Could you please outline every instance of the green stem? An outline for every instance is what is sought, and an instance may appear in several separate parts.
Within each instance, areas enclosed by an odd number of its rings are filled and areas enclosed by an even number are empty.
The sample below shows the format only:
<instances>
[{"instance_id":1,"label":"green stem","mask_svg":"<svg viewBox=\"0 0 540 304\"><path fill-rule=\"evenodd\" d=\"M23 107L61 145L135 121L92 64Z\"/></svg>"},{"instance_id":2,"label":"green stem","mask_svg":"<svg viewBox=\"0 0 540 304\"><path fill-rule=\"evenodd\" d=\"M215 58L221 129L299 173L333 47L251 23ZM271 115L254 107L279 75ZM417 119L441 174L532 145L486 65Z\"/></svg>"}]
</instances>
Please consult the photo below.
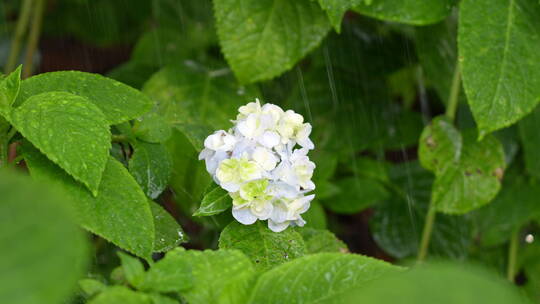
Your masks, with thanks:
<instances>
[{"instance_id":1,"label":"green stem","mask_svg":"<svg viewBox=\"0 0 540 304\"><path fill-rule=\"evenodd\" d=\"M456 66L454 72L452 81L450 94L448 100L446 112L446 116L452 120L452 122L455 118L458 103L459 99L459 95L461 86L461 76L459 67L459 63L456 63Z\"/></svg>"},{"instance_id":2,"label":"green stem","mask_svg":"<svg viewBox=\"0 0 540 304\"><path fill-rule=\"evenodd\" d=\"M516 230L512 235L510 241L508 255L507 275L507 279L511 282L514 282L514 279L516 275L517 254L519 245L519 230Z\"/></svg>"},{"instance_id":3,"label":"green stem","mask_svg":"<svg viewBox=\"0 0 540 304\"><path fill-rule=\"evenodd\" d=\"M0 167L7 167L8 163L9 149L8 143L9 141L5 139L0 139Z\"/></svg>"},{"instance_id":4,"label":"green stem","mask_svg":"<svg viewBox=\"0 0 540 304\"><path fill-rule=\"evenodd\" d=\"M18 60L22 42L25 33L29 22L32 4L32 0L23 0L21 7L20 15L18 19L13 39L12 39L10 51L7 62L4 68L4 73L7 74L14 70Z\"/></svg>"},{"instance_id":5,"label":"green stem","mask_svg":"<svg viewBox=\"0 0 540 304\"><path fill-rule=\"evenodd\" d=\"M113 136L111 138L112 142L123 143L129 142L129 138L125 135L111 135Z\"/></svg>"},{"instance_id":6,"label":"green stem","mask_svg":"<svg viewBox=\"0 0 540 304\"><path fill-rule=\"evenodd\" d=\"M37 47L40 35L44 9L46 0L36 0L35 9L33 15L33 20L28 39L27 48L23 69L22 78L27 78L32 75L33 67L33 59L35 51Z\"/></svg>"},{"instance_id":7,"label":"green stem","mask_svg":"<svg viewBox=\"0 0 540 304\"><path fill-rule=\"evenodd\" d=\"M420 262L424 261L427 255L431 236L435 219L436 213L436 209L431 201L429 207L426 217L425 221L419 250L418 252L417 261Z\"/></svg>"},{"instance_id":8,"label":"green stem","mask_svg":"<svg viewBox=\"0 0 540 304\"><path fill-rule=\"evenodd\" d=\"M431 200L429 207L426 217L422 234L419 251L418 252L417 261L420 262L424 261L427 255L432 232L435 220L436 214L436 210L434 205ZM455 119L461 85L461 77L459 65L459 62L456 62L451 87L450 94L448 98L447 108L445 114L452 122Z\"/></svg>"}]
</instances>

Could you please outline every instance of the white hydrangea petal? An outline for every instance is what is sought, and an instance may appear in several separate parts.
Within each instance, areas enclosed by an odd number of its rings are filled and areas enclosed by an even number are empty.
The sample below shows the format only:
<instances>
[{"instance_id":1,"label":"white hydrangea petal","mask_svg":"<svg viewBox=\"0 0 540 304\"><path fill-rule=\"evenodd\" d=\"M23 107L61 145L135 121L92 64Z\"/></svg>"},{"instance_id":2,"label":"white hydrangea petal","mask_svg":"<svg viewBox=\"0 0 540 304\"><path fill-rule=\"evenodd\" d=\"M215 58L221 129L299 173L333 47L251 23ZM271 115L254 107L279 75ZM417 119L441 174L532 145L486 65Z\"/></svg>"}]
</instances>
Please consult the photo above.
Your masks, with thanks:
<instances>
[{"instance_id":1,"label":"white hydrangea petal","mask_svg":"<svg viewBox=\"0 0 540 304\"><path fill-rule=\"evenodd\" d=\"M229 192L236 192L240 190L241 184L239 183L234 183L228 182L230 183L224 182L222 182L218 180L219 181L218 184L225 190Z\"/></svg>"},{"instance_id":2,"label":"white hydrangea petal","mask_svg":"<svg viewBox=\"0 0 540 304\"><path fill-rule=\"evenodd\" d=\"M268 222L268 228L274 232L281 232L283 231L289 226L290 222L288 221L283 222L279 223L275 222L271 219L269 219Z\"/></svg>"},{"instance_id":3,"label":"white hydrangea petal","mask_svg":"<svg viewBox=\"0 0 540 304\"><path fill-rule=\"evenodd\" d=\"M295 226L302 227L307 223L300 215L299 218L293 222L290 223Z\"/></svg>"},{"instance_id":4,"label":"white hydrangea petal","mask_svg":"<svg viewBox=\"0 0 540 304\"><path fill-rule=\"evenodd\" d=\"M256 222L257 221L257 217L251 213L250 209L248 208L233 208L232 210L232 214L235 219L239 222L245 225L250 225Z\"/></svg>"},{"instance_id":5,"label":"white hydrangea petal","mask_svg":"<svg viewBox=\"0 0 540 304\"><path fill-rule=\"evenodd\" d=\"M257 147L253 152L252 157L255 162L264 169L264 170L269 171L273 170L276 166L279 159L274 154L272 151L262 147Z\"/></svg>"},{"instance_id":6,"label":"white hydrangea petal","mask_svg":"<svg viewBox=\"0 0 540 304\"><path fill-rule=\"evenodd\" d=\"M266 104L262 106L262 113L266 114L270 114L272 117L275 125L276 124L277 124L281 118L283 116L284 112L279 106L272 104Z\"/></svg>"},{"instance_id":7,"label":"white hydrangea petal","mask_svg":"<svg viewBox=\"0 0 540 304\"><path fill-rule=\"evenodd\" d=\"M200 160L206 159L212 157L215 152L215 151L212 150L207 148L205 148L199 153L198 158Z\"/></svg>"},{"instance_id":8,"label":"white hydrangea petal","mask_svg":"<svg viewBox=\"0 0 540 304\"><path fill-rule=\"evenodd\" d=\"M266 220L271 216L273 209L273 204L269 201L256 201L251 204L251 212L261 220Z\"/></svg>"},{"instance_id":9,"label":"white hydrangea petal","mask_svg":"<svg viewBox=\"0 0 540 304\"><path fill-rule=\"evenodd\" d=\"M272 148L280 144L281 140L280 136L277 132L273 131L265 131L258 139L258 143L268 148Z\"/></svg>"}]
</instances>

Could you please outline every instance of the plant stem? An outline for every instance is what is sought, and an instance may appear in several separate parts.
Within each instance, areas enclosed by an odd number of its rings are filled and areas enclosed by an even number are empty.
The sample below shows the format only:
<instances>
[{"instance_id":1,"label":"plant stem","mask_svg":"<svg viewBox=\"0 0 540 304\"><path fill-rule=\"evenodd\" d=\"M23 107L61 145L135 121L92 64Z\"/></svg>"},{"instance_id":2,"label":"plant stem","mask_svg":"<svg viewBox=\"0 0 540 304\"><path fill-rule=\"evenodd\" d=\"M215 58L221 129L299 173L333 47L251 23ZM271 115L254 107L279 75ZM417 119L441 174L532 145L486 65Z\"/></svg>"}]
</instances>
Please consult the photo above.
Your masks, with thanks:
<instances>
[{"instance_id":1,"label":"plant stem","mask_svg":"<svg viewBox=\"0 0 540 304\"><path fill-rule=\"evenodd\" d=\"M16 64L18 60L22 42L25 33L29 22L32 4L32 0L23 0L21 7L20 15L18 19L13 39L12 38L10 51L7 62L4 68L4 73L7 74L14 70Z\"/></svg>"},{"instance_id":2,"label":"plant stem","mask_svg":"<svg viewBox=\"0 0 540 304\"><path fill-rule=\"evenodd\" d=\"M461 76L458 62L456 62L456 66L454 72L452 81L450 94L448 100L447 107L445 115L453 121L455 118L458 103L459 99L459 95L461 86Z\"/></svg>"},{"instance_id":3,"label":"plant stem","mask_svg":"<svg viewBox=\"0 0 540 304\"><path fill-rule=\"evenodd\" d=\"M8 155L9 151L8 140L2 138L1 140L0 138L0 168L2 167L6 167L8 164Z\"/></svg>"},{"instance_id":4,"label":"plant stem","mask_svg":"<svg viewBox=\"0 0 540 304\"><path fill-rule=\"evenodd\" d=\"M419 249L417 259L418 263L424 261L427 255L432 232L435 220L436 214L436 210L432 200L430 202L428 212L426 216ZM445 115L452 121L456 120L455 119L461 85L461 77L459 65L459 62L456 62L451 87L450 93L448 99L447 107Z\"/></svg>"},{"instance_id":5,"label":"plant stem","mask_svg":"<svg viewBox=\"0 0 540 304\"><path fill-rule=\"evenodd\" d=\"M129 138L125 135L112 135L111 138L112 142L116 142L121 143L129 142Z\"/></svg>"},{"instance_id":6,"label":"plant stem","mask_svg":"<svg viewBox=\"0 0 540 304\"><path fill-rule=\"evenodd\" d=\"M431 201L429 207L426 217L423 230L422 235L419 251L418 252L417 261L420 262L424 261L427 255L431 236L435 219L436 213L436 209Z\"/></svg>"},{"instance_id":7,"label":"plant stem","mask_svg":"<svg viewBox=\"0 0 540 304\"><path fill-rule=\"evenodd\" d=\"M33 69L33 59L35 51L36 50L40 35L44 9L46 0L35 0L36 2L35 9L33 13L33 20L28 39L27 48L23 69L22 77L23 79L31 76Z\"/></svg>"},{"instance_id":8,"label":"plant stem","mask_svg":"<svg viewBox=\"0 0 540 304\"><path fill-rule=\"evenodd\" d=\"M510 241L508 255L507 275L507 279L511 282L514 282L514 280L516 273L517 255L519 244L519 230L516 230L512 235Z\"/></svg>"}]
</instances>

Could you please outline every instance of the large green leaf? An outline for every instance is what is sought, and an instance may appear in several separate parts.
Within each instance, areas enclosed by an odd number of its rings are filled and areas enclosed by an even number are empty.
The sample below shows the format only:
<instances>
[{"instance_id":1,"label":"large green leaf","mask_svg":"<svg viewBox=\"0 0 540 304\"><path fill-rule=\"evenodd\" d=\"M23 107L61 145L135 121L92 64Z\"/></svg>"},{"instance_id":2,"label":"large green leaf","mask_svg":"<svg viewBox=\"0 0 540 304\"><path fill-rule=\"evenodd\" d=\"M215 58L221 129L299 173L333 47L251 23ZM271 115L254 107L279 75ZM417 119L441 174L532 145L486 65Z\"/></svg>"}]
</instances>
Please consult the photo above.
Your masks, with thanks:
<instances>
[{"instance_id":1,"label":"large green leaf","mask_svg":"<svg viewBox=\"0 0 540 304\"><path fill-rule=\"evenodd\" d=\"M346 11L350 9L355 6L359 5L363 1L370 1L368 0L318 0L319 4L326 12L331 24L338 33L341 31L341 25L342 19Z\"/></svg>"},{"instance_id":2,"label":"large green leaf","mask_svg":"<svg viewBox=\"0 0 540 304\"><path fill-rule=\"evenodd\" d=\"M460 6L459 29L458 35L459 47L459 54L464 85L470 107L480 130L480 136L498 129L511 125L533 110L540 100L540 34L540 6L535 1L525 0L511 0L494 2L487 0L463 0Z\"/></svg>"},{"instance_id":3,"label":"large green leaf","mask_svg":"<svg viewBox=\"0 0 540 304\"><path fill-rule=\"evenodd\" d=\"M338 181L336 184L340 190L337 195L322 201L325 207L337 213L350 214L359 212L371 206L388 198L389 194L383 184L374 179L359 177L349 177Z\"/></svg>"},{"instance_id":4,"label":"large green leaf","mask_svg":"<svg viewBox=\"0 0 540 304\"><path fill-rule=\"evenodd\" d=\"M134 144L134 152L132 157L129 162L129 170L135 179L149 198L155 199L164 191L168 184L172 171L172 160L170 155L164 145L160 144L147 143L138 141Z\"/></svg>"},{"instance_id":5,"label":"large green leaf","mask_svg":"<svg viewBox=\"0 0 540 304\"><path fill-rule=\"evenodd\" d=\"M123 286L114 286L108 288L104 291L87 303L90 304L111 304L115 303L130 304L152 304L154 303L149 295L135 291Z\"/></svg>"},{"instance_id":6,"label":"large green leaf","mask_svg":"<svg viewBox=\"0 0 540 304\"><path fill-rule=\"evenodd\" d=\"M171 137L166 143L168 149L173 159L173 172L170 183L170 186L173 191L176 200L183 209L186 214L193 214L199 207L205 191L212 182L212 178L206 170L204 162L198 160L198 153L184 134L174 129Z\"/></svg>"},{"instance_id":7,"label":"large green leaf","mask_svg":"<svg viewBox=\"0 0 540 304\"><path fill-rule=\"evenodd\" d=\"M263 304L268 303L282 303L286 299L287 303L341 303L338 296L347 291L359 288L370 282L390 273L397 272L400 268L379 260L359 255L334 253L321 253L303 257L277 267L263 274L258 280L251 297L249 303Z\"/></svg>"},{"instance_id":8,"label":"large green leaf","mask_svg":"<svg viewBox=\"0 0 540 304\"><path fill-rule=\"evenodd\" d=\"M178 253L181 259L185 260L191 267L193 277L192 281L193 287L183 292L182 295L190 304L223 303L245 303L248 295L251 290L251 286L254 280L255 271L249 259L243 255L240 251L234 250L226 250L210 251L184 251Z\"/></svg>"},{"instance_id":9,"label":"large green leaf","mask_svg":"<svg viewBox=\"0 0 540 304\"><path fill-rule=\"evenodd\" d=\"M150 201L149 203L154 219L155 234L153 250L156 252L165 252L177 247L181 243L186 242L188 238L181 226L177 223L176 219L157 203Z\"/></svg>"},{"instance_id":10,"label":"large green leaf","mask_svg":"<svg viewBox=\"0 0 540 304\"><path fill-rule=\"evenodd\" d=\"M540 245L538 241L535 241L527 244L519 249L519 256L518 265L521 266L526 277L526 281L523 287L529 296L533 303L538 303L540 300Z\"/></svg>"},{"instance_id":11,"label":"large green leaf","mask_svg":"<svg viewBox=\"0 0 540 304\"><path fill-rule=\"evenodd\" d=\"M386 21L390 21L416 25L423 25L436 23L442 20L449 15L456 0L442 0L432 1L426 0L422 1L414 0L363 0L353 9L358 13Z\"/></svg>"},{"instance_id":12,"label":"large green leaf","mask_svg":"<svg viewBox=\"0 0 540 304\"><path fill-rule=\"evenodd\" d=\"M423 167L436 173L441 171L448 166L454 166L461 159L462 145L462 138L459 132L448 118L443 116L440 116L433 119L421 134L418 152L419 159Z\"/></svg>"},{"instance_id":13,"label":"large green leaf","mask_svg":"<svg viewBox=\"0 0 540 304\"><path fill-rule=\"evenodd\" d=\"M32 176L39 180L45 181L65 191L75 202L74 206L80 223L84 228L143 258L149 258L153 250L154 240L154 230L153 217L146 197L137 183L122 164L112 158L108 160L99 189L98 196L93 197L88 190L74 180L38 151L29 145L25 145L23 151L24 158Z\"/></svg>"},{"instance_id":14,"label":"large green leaf","mask_svg":"<svg viewBox=\"0 0 540 304\"><path fill-rule=\"evenodd\" d=\"M60 71L41 74L32 77L25 80L21 83L21 89L16 104L19 105L32 96L42 93L52 91L65 91L86 98L101 109L110 124L118 124L139 117L151 109L152 105L152 101L139 91L112 79L104 77L100 75L76 71Z\"/></svg>"},{"instance_id":15,"label":"large green leaf","mask_svg":"<svg viewBox=\"0 0 540 304\"><path fill-rule=\"evenodd\" d=\"M420 242L422 230L428 209L429 197L424 200L418 200L410 196L408 200L400 198L393 198L375 207L375 212L370 221L370 230L375 241L385 252L392 256L400 259L417 255ZM430 256L458 259L462 259L468 256L469 247L471 246L473 237L471 220L467 217L442 214L437 214L435 223L433 228L429 251Z\"/></svg>"},{"instance_id":16,"label":"large green leaf","mask_svg":"<svg viewBox=\"0 0 540 304\"><path fill-rule=\"evenodd\" d=\"M218 214L227 210L232 207L232 200L228 192L215 183L212 183L205 192L199 208L193 215L196 216L209 216Z\"/></svg>"},{"instance_id":17,"label":"large green leaf","mask_svg":"<svg viewBox=\"0 0 540 304\"><path fill-rule=\"evenodd\" d=\"M498 192L501 186L502 176L506 165L502 146L498 140L493 136L487 136L481 141L476 141L476 132L470 130L463 135L463 146L459 161L453 165L444 167L437 175L436 179L433 186L432 201L437 210L443 212L451 214L462 214L478 208L490 202Z\"/></svg>"},{"instance_id":18,"label":"large green leaf","mask_svg":"<svg viewBox=\"0 0 540 304\"><path fill-rule=\"evenodd\" d=\"M144 266L140 260L127 254L122 252L117 252L121 262L123 274L124 274L127 281L132 286L138 288L145 279L145 271Z\"/></svg>"},{"instance_id":19,"label":"large green leaf","mask_svg":"<svg viewBox=\"0 0 540 304\"><path fill-rule=\"evenodd\" d=\"M537 203L540 196L540 185L536 182L531 182L527 181L521 176L506 176L501 190L493 202L486 206L477 210L474 214L476 220L478 237L482 245L489 246L493 246L502 244L510 239L512 233L518 230L529 221L540 218L540 204Z\"/></svg>"},{"instance_id":20,"label":"large green leaf","mask_svg":"<svg viewBox=\"0 0 540 304\"><path fill-rule=\"evenodd\" d=\"M58 165L77 180L81 182L90 189L94 196L98 194L98 188L108 159L111 135L106 118L99 108L85 98L65 92L49 92L35 95L27 99L25 103L13 111L11 121L18 131L51 160Z\"/></svg>"},{"instance_id":21,"label":"large green leaf","mask_svg":"<svg viewBox=\"0 0 540 304\"><path fill-rule=\"evenodd\" d=\"M151 112L134 121L133 131L138 139L148 142L153 143L161 143L167 140L171 135L171 129L169 124L165 121L163 117L153 112Z\"/></svg>"},{"instance_id":22,"label":"large green leaf","mask_svg":"<svg viewBox=\"0 0 540 304\"><path fill-rule=\"evenodd\" d=\"M317 253L328 252L334 252L347 253L348 249L347 245L342 241L337 238L333 233L327 230L321 229L317 229L305 227L299 230L304 240L307 252L311 254Z\"/></svg>"},{"instance_id":23,"label":"large green leaf","mask_svg":"<svg viewBox=\"0 0 540 304\"><path fill-rule=\"evenodd\" d=\"M395 193L390 199L374 207L375 212L370 221L370 230L375 241L385 252L397 258L404 258L415 255L417 252L425 219L429 205L433 180L433 174L423 168L416 162L408 162L390 167L390 174ZM455 216L443 214L437 214L436 221L434 225L429 250L430 255L451 258L462 259L467 256L472 240L472 229L470 219L466 216Z\"/></svg>"},{"instance_id":24,"label":"large green leaf","mask_svg":"<svg viewBox=\"0 0 540 304\"><path fill-rule=\"evenodd\" d=\"M6 77L0 80L0 115L8 119L10 114L12 105L15 101L19 92L20 87L20 83L21 65L15 71L11 73Z\"/></svg>"},{"instance_id":25,"label":"large green leaf","mask_svg":"<svg viewBox=\"0 0 540 304\"><path fill-rule=\"evenodd\" d=\"M276 266L304 255L305 251L305 246L301 235L293 229L288 229L278 233L271 231L263 222L259 221L251 225L243 225L233 220L221 233L219 243L219 249L238 249L248 256L259 270L267 270Z\"/></svg>"},{"instance_id":26,"label":"large green leaf","mask_svg":"<svg viewBox=\"0 0 540 304\"><path fill-rule=\"evenodd\" d=\"M142 290L167 293L165 292L181 292L194 286L191 261L186 256L187 254L182 247L165 254L167 255L149 268L145 275L142 284L139 286Z\"/></svg>"},{"instance_id":27,"label":"large green leaf","mask_svg":"<svg viewBox=\"0 0 540 304\"><path fill-rule=\"evenodd\" d=\"M429 304L433 303L448 304L458 303L463 304L490 303L498 304L515 303L529 303L523 299L515 286L492 273L471 265L440 263L442 264L423 265L412 270L383 278L374 282L365 288L354 291L342 299L342 303L367 303L390 304L398 303L409 304Z\"/></svg>"},{"instance_id":28,"label":"large green leaf","mask_svg":"<svg viewBox=\"0 0 540 304\"><path fill-rule=\"evenodd\" d=\"M540 157L538 157L538 151L540 151L540 132L537 131L540 130L540 107L537 107L533 112L528 115L518 123L520 140L522 145L526 168L528 173L540 179Z\"/></svg>"},{"instance_id":29,"label":"large green leaf","mask_svg":"<svg viewBox=\"0 0 540 304\"><path fill-rule=\"evenodd\" d=\"M330 25L324 12L315 1L307 0L298 0L294 1L282 0L215 0L214 5L218 34L224 55L241 83L253 82L270 79L289 69L320 43L330 29Z\"/></svg>"},{"instance_id":30,"label":"large green leaf","mask_svg":"<svg viewBox=\"0 0 540 304\"><path fill-rule=\"evenodd\" d=\"M69 211L67 198L52 191L45 185L35 183L28 177L20 176L13 172L0 171L0 192L2 196L0 203L0 238L2 245L0 252L0 302L14 304L55 304L63 302L75 289L77 280L84 274L87 260L88 247L86 238L78 227L73 222Z\"/></svg>"}]
</instances>

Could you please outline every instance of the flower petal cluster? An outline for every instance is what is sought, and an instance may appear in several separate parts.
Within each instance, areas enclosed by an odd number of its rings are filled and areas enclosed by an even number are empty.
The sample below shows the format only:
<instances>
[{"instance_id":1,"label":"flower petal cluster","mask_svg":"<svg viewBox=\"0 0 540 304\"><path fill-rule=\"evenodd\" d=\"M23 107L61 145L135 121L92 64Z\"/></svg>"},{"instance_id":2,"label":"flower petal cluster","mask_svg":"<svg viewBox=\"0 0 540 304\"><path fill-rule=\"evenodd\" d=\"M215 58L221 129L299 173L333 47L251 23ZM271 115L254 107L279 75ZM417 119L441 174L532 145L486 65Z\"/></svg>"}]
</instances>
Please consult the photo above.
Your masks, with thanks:
<instances>
[{"instance_id":1,"label":"flower petal cluster","mask_svg":"<svg viewBox=\"0 0 540 304\"><path fill-rule=\"evenodd\" d=\"M315 147L309 136L312 129L310 124L304 122L303 116L291 110L284 111L279 106L272 104L261 105L258 99L256 101L240 107L236 120L232 121L234 125L229 131L219 130L208 136L204 142L204 148L198 157L205 160L207 170L213 177L214 181L230 194L233 204L232 213L235 219L246 226L252 224L259 220L268 220L268 227L275 232L283 231L290 225L303 226L305 222L300 215L308 210L314 195L307 194L316 188L311 179L316 165L311 162L307 154Z\"/></svg>"}]
</instances>

